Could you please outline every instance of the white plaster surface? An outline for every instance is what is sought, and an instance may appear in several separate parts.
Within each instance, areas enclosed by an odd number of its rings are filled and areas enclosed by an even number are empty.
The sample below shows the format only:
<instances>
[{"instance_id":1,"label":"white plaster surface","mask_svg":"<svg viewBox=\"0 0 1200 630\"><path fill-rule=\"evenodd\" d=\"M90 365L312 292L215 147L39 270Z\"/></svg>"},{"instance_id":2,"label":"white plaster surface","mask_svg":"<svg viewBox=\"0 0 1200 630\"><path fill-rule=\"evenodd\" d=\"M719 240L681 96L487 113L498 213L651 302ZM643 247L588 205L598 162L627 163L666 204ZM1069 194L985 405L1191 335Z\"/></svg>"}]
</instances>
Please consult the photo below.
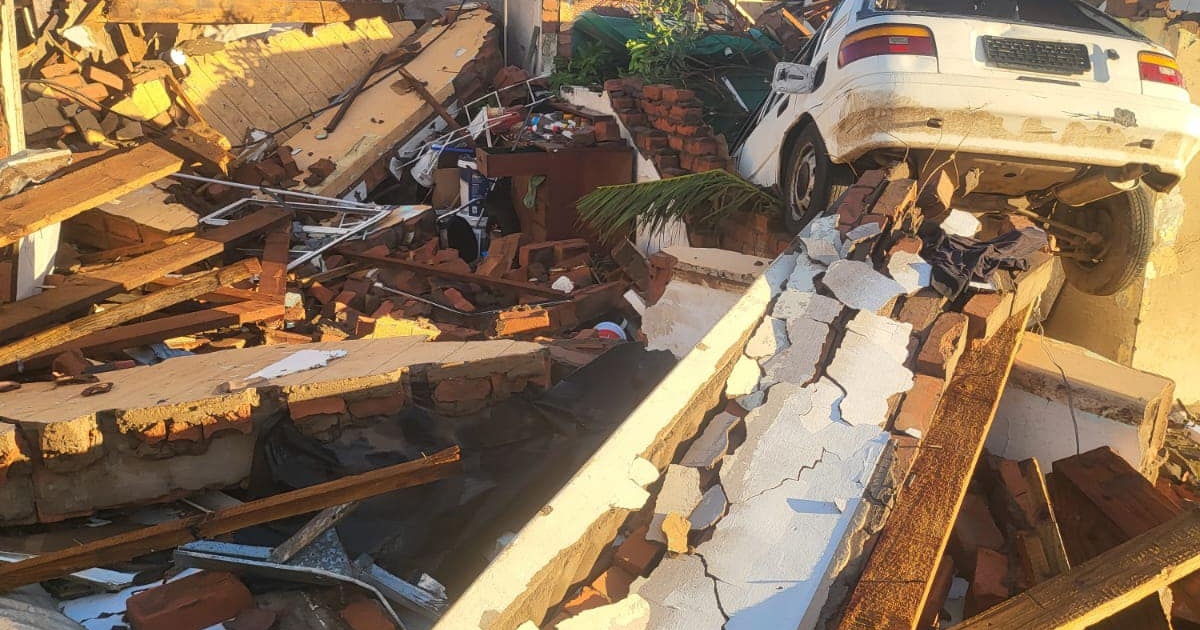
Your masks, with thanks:
<instances>
[{"instance_id":1,"label":"white plaster surface","mask_svg":"<svg viewBox=\"0 0 1200 630\"><path fill-rule=\"evenodd\" d=\"M755 360L771 356L784 349L789 345L786 328L786 321L770 317L766 317L748 342L744 353ZM782 300L789 292L784 292L778 300Z\"/></svg>"},{"instance_id":2,"label":"white plaster surface","mask_svg":"<svg viewBox=\"0 0 1200 630\"><path fill-rule=\"evenodd\" d=\"M650 604L641 595L631 594L617 602L584 611L556 625L557 630L647 630L650 626L652 610Z\"/></svg>"},{"instance_id":3,"label":"white plaster surface","mask_svg":"<svg viewBox=\"0 0 1200 630\"><path fill-rule=\"evenodd\" d=\"M904 251L895 251L888 261L888 274L903 287L906 295L912 295L921 289L929 286L931 282L932 266L919 255Z\"/></svg>"},{"instance_id":4,"label":"white plaster surface","mask_svg":"<svg viewBox=\"0 0 1200 630\"><path fill-rule=\"evenodd\" d=\"M958 209L952 209L940 225L943 231L951 235L970 237L974 237L982 227L981 223L976 217L969 213Z\"/></svg>"},{"instance_id":5,"label":"white plaster surface","mask_svg":"<svg viewBox=\"0 0 1200 630\"><path fill-rule=\"evenodd\" d=\"M794 291L805 292L815 292L814 278L818 275L825 272L825 267L813 262L806 257L801 257L796 262L793 270L789 276L787 282L787 289Z\"/></svg>"},{"instance_id":6,"label":"white plaster surface","mask_svg":"<svg viewBox=\"0 0 1200 630\"><path fill-rule=\"evenodd\" d=\"M842 258L840 252L842 245L841 236L837 229L838 216L834 215L814 219L801 233L800 237L805 249L806 255L814 261L826 265Z\"/></svg>"},{"instance_id":7,"label":"white plaster surface","mask_svg":"<svg viewBox=\"0 0 1200 630\"><path fill-rule=\"evenodd\" d=\"M871 240L878 236L882 233L881 228L876 223L868 223L854 228L847 233L840 252L843 258L849 257L856 247L860 244Z\"/></svg>"},{"instance_id":8,"label":"white plaster surface","mask_svg":"<svg viewBox=\"0 0 1200 630\"><path fill-rule=\"evenodd\" d=\"M1001 397L996 416L985 443L988 451L1003 458L1020 460L1035 457L1045 472L1049 472L1053 462L1076 454L1075 430L1070 407L1065 403L1052 400L1009 386ZM1140 470L1145 462L1137 427L1111 420L1076 408L1074 415L1079 427L1079 453L1107 445L1136 469Z\"/></svg>"},{"instance_id":9,"label":"white plaster surface","mask_svg":"<svg viewBox=\"0 0 1200 630\"><path fill-rule=\"evenodd\" d=\"M877 272L870 264L858 261L840 260L832 263L822 280L823 284L830 289L836 298L850 308L874 312L879 310L891 300L905 292L904 288L894 280Z\"/></svg>"},{"instance_id":10,"label":"white plaster surface","mask_svg":"<svg viewBox=\"0 0 1200 630\"><path fill-rule=\"evenodd\" d=\"M678 281L669 283L661 299L646 310L642 329L648 340L648 350L670 350L676 357L681 358L688 354L739 299L737 294L708 287Z\"/></svg>"},{"instance_id":11,"label":"white plaster surface","mask_svg":"<svg viewBox=\"0 0 1200 630\"><path fill-rule=\"evenodd\" d=\"M287 375L327 366L329 362L346 356L347 352L343 350L337 350L325 351L308 349L310 350L300 350L280 360L265 367L248 377L248 380L260 378L269 380Z\"/></svg>"},{"instance_id":12,"label":"white plaster surface","mask_svg":"<svg viewBox=\"0 0 1200 630\"><path fill-rule=\"evenodd\" d=\"M727 496L720 484L715 484L704 492L700 502L688 517L693 530L702 530L712 526L722 517L728 504Z\"/></svg>"},{"instance_id":13,"label":"white plaster surface","mask_svg":"<svg viewBox=\"0 0 1200 630\"><path fill-rule=\"evenodd\" d=\"M749 394L756 390L762 372L758 362L742 354L737 361L727 382L725 394L729 398L738 398Z\"/></svg>"},{"instance_id":14,"label":"white plaster surface","mask_svg":"<svg viewBox=\"0 0 1200 630\"><path fill-rule=\"evenodd\" d=\"M661 475L653 463L641 457L634 457L629 469L629 478L638 485L644 488L656 482Z\"/></svg>"},{"instance_id":15,"label":"white plaster surface","mask_svg":"<svg viewBox=\"0 0 1200 630\"><path fill-rule=\"evenodd\" d=\"M631 592L645 599L651 605L650 626L655 630L696 630L721 628L726 620L718 605L713 579L706 575L703 561L695 555L679 555L664 559L648 578L640 578L631 585Z\"/></svg>"},{"instance_id":16,"label":"white plaster surface","mask_svg":"<svg viewBox=\"0 0 1200 630\"><path fill-rule=\"evenodd\" d=\"M713 467L715 463L721 460L728 449L729 443L729 432L741 419L734 415L726 412L722 412L711 419L700 436L693 442L680 461L680 465L705 469Z\"/></svg>"},{"instance_id":17,"label":"white plaster surface","mask_svg":"<svg viewBox=\"0 0 1200 630\"><path fill-rule=\"evenodd\" d=\"M785 284L793 273L801 257L794 253L781 255L768 269L763 276L770 290L772 298L776 296L783 290Z\"/></svg>"},{"instance_id":18,"label":"white plaster surface","mask_svg":"<svg viewBox=\"0 0 1200 630\"><path fill-rule=\"evenodd\" d=\"M793 337L789 347L763 363L764 374L763 383L765 387L778 382L788 381L803 384L813 379L817 373L817 367L823 355L825 346L829 336L829 325L808 319L799 318L789 323L789 337Z\"/></svg>"},{"instance_id":19,"label":"white plaster surface","mask_svg":"<svg viewBox=\"0 0 1200 630\"><path fill-rule=\"evenodd\" d=\"M887 420L888 400L891 396L908 391L913 386L913 373L902 364L907 356L907 337L902 345L898 344L895 333L897 329L890 321L868 313L861 313L848 328L827 372L828 376L838 384L846 394L840 405L843 420L851 424L880 426Z\"/></svg>"}]
</instances>

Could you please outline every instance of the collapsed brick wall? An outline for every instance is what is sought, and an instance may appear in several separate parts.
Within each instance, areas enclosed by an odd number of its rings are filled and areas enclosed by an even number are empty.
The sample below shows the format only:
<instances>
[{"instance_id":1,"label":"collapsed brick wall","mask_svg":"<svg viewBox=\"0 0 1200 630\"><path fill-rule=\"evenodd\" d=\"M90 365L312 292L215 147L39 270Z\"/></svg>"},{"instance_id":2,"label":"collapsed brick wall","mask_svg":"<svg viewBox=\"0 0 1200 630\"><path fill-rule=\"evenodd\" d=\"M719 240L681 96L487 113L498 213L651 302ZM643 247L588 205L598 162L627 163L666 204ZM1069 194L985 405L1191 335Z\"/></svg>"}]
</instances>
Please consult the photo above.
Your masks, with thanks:
<instances>
[{"instance_id":1,"label":"collapsed brick wall","mask_svg":"<svg viewBox=\"0 0 1200 630\"><path fill-rule=\"evenodd\" d=\"M70 421L47 424L0 417L0 526L42 523L89 515L101 509L173 500L199 490L228 487L242 482L249 474L258 434L283 413L304 434L326 442L338 438L345 429L373 425L417 405L450 419L469 414L528 389L539 390L549 388L551 363L547 349L530 353L437 365L418 365L362 378L349 377L294 387L261 386L184 403L137 409L115 409L83 416Z\"/></svg>"},{"instance_id":2,"label":"collapsed brick wall","mask_svg":"<svg viewBox=\"0 0 1200 630\"><path fill-rule=\"evenodd\" d=\"M634 143L642 155L653 161L661 176L668 177L719 169L734 171L725 137L714 133L712 127L704 123L704 108L693 91L662 84L643 85L638 79L613 79L605 82L605 89L608 93L614 110L633 136Z\"/></svg>"}]
</instances>

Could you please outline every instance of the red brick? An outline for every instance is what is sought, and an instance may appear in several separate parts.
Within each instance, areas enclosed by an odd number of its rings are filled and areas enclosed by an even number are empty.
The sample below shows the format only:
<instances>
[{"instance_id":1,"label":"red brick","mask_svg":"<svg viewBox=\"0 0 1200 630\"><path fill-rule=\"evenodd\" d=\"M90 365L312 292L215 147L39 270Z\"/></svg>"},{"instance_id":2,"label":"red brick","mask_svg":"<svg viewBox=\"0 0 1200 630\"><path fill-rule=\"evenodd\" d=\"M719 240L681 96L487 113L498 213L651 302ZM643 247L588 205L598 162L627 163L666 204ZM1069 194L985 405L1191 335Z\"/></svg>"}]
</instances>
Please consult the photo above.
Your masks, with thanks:
<instances>
[{"instance_id":1,"label":"red brick","mask_svg":"<svg viewBox=\"0 0 1200 630\"><path fill-rule=\"evenodd\" d=\"M647 125L647 116L639 110L634 109L632 110L623 110L618 112L623 122L629 127L635 127Z\"/></svg>"},{"instance_id":2,"label":"red brick","mask_svg":"<svg viewBox=\"0 0 1200 630\"><path fill-rule=\"evenodd\" d=\"M601 142L612 141L616 141L621 139L621 134L619 124L614 120L599 120L594 123L594 129L597 141Z\"/></svg>"},{"instance_id":3,"label":"red brick","mask_svg":"<svg viewBox=\"0 0 1200 630\"><path fill-rule=\"evenodd\" d=\"M916 372L949 380L953 375L956 366L965 348L967 339L967 316L960 313L948 312L940 315L931 328L928 337L922 345L916 358Z\"/></svg>"},{"instance_id":4,"label":"red brick","mask_svg":"<svg viewBox=\"0 0 1200 630\"><path fill-rule=\"evenodd\" d=\"M675 102L679 103L688 102L696 101L696 95L694 91L689 89L675 88Z\"/></svg>"},{"instance_id":5,"label":"red brick","mask_svg":"<svg viewBox=\"0 0 1200 630\"><path fill-rule=\"evenodd\" d=\"M452 307L463 312L474 312L476 309L475 305L471 302L457 289L450 287L442 290L443 295Z\"/></svg>"},{"instance_id":6,"label":"red brick","mask_svg":"<svg viewBox=\"0 0 1200 630\"><path fill-rule=\"evenodd\" d=\"M335 297L335 293L331 290L317 282L315 282L307 289L307 294L315 299L319 304L327 304L333 301Z\"/></svg>"},{"instance_id":7,"label":"red brick","mask_svg":"<svg viewBox=\"0 0 1200 630\"><path fill-rule=\"evenodd\" d=\"M660 171L669 168L678 168L680 165L680 157L677 153L669 151L665 152L661 151L654 155L654 161L655 165Z\"/></svg>"},{"instance_id":8,"label":"red brick","mask_svg":"<svg viewBox=\"0 0 1200 630\"><path fill-rule=\"evenodd\" d=\"M894 243L888 251L889 257L898 252L902 251L910 254L919 255L923 247L923 242L917 238L909 236L903 236Z\"/></svg>"},{"instance_id":9,"label":"red brick","mask_svg":"<svg viewBox=\"0 0 1200 630\"><path fill-rule=\"evenodd\" d=\"M608 79L603 83L604 90L613 93L624 93L625 85L623 79Z\"/></svg>"},{"instance_id":10,"label":"red brick","mask_svg":"<svg viewBox=\"0 0 1200 630\"><path fill-rule=\"evenodd\" d=\"M684 151L697 156L716 155L718 148L717 139L710 137L701 137L699 138L687 138L684 143Z\"/></svg>"},{"instance_id":11,"label":"red brick","mask_svg":"<svg viewBox=\"0 0 1200 630\"><path fill-rule=\"evenodd\" d=\"M640 135L637 139L637 147L647 153L652 154L660 150L667 149L669 145L669 141L666 135L660 131L655 130L653 132Z\"/></svg>"},{"instance_id":12,"label":"red brick","mask_svg":"<svg viewBox=\"0 0 1200 630\"><path fill-rule=\"evenodd\" d=\"M289 411L291 416L294 420L316 415L339 415L347 412L347 406L345 400L339 396L328 396L305 400L288 402Z\"/></svg>"},{"instance_id":13,"label":"red brick","mask_svg":"<svg viewBox=\"0 0 1200 630\"><path fill-rule=\"evenodd\" d=\"M963 314L968 318L969 339L986 341L994 335L1013 314L1012 312L1014 293L980 293L969 298L962 310Z\"/></svg>"},{"instance_id":14,"label":"red brick","mask_svg":"<svg viewBox=\"0 0 1200 630\"><path fill-rule=\"evenodd\" d=\"M694 170L701 172L713 170L726 169L729 165L729 160L715 155L707 155L703 156L697 156L694 161Z\"/></svg>"},{"instance_id":15,"label":"red brick","mask_svg":"<svg viewBox=\"0 0 1200 630\"><path fill-rule=\"evenodd\" d=\"M590 584L593 589L609 600L615 602L623 599L628 595L630 586L636 576L621 567L613 566L602 573Z\"/></svg>"},{"instance_id":16,"label":"red brick","mask_svg":"<svg viewBox=\"0 0 1200 630\"><path fill-rule=\"evenodd\" d=\"M672 86L667 85L662 87L661 92L661 97L664 102L669 103L675 103L677 99L678 89Z\"/></svg>"},{"instance_id":17,"label":"red brick","mask_svg":"<svg viewBox=\"0 0 1200 630\"><path fill-rule=\"evenodd\" d=\"M518 307L498 314L496 325L496 336L508 336L542 330L550 327L551 323L549 313L543 308L522 308Z\"/></svg>"},{"instance_id":18,"label":"red brick","mask_svg":"<svg viewBox=\"0 0 1200 630\"><path fill-rule=\"evenodd\" d=\"M691 172L696 170L696 157L689 153L684 153L680 155L680 167L685 170Z\"/></svg>"},{"instance_id":19,"label":"red brick","mask_svg":"<svg viewBox=\"0 0 1200 630\"><path fill-rule=\"evenodd\" d=\"M680 177L678 176L688 175L690 172L682 168L668 168L660 170L660 174L663 178Z\"/></svg>"},{"instance_id":20,"label":"red brick","mask_svg":"<svg viewBox=\"0 0 1200 630\"><path fill-rule=\"evenodd\" d=\"M269 630L275 623L277 619L277 615L275 611L258 608L252 608L241 612L235 619L223 622L224 630Z\"/></svg>"},{"instance_id":21,"label":"red brick","mask_svg":"<svg viewBox=\"0 0 1200 630\"><path fill-rule=\"evenodd\" d=\"M611 99L614 110L629 109L635 107L636 104L634 99L626 96L613 96Z\"/></svg>"},{"instance_id":22,"label":"red brick","mask_svg":"<svg viewBox=\"0 0 1200 630\"><path fill-rule=\"evenodd\" d=\"M914 384L911 390L905 394L904 399L894 423L894 431L902 433L916 431L916 437L922 437L927 434L933 417L936 411L944 390L945 383L942 379L922 374L914 376Z\"/></svg>"},{"instance_id":23,"label":"red brick","mask_svg":"<svg viewBox=\"0 0 1200 630\"><path fill-rule=\"evenodd\" d=\"M649 571L661 556L665 549L663 545L655 542L646 540L645 536L648 532L648 525L643 525L630 533L617 549L614 556L615 564L635 575L647 575Z\"/></svg>"},{"instance_id":24,"label":"red brick","mask_svg":"<svg viewBox=\"0 0 1200 630\"><path fill-rule=\"evenodd\" d=\"M919 628L940 628L939 620L941 612L948 597L955 573L955 567L952 557L948 555L943 555L938 565L926 604L920 618Z\"/></svg>"},{"instance_id":25,"label":"red brick","mask_svg":"<svg viewBox=\"0 0 1200 630\"><path fill-rule=\"evenodd\" d=\"M378 602L367 598L358 598L351 602L338 613L341 618L351 630L396 630L396 625L392 619Z\"/></svg>"},{"instance_id":26,"label":"red brick","mask_svg":"<svg viewBox=\"0 0 1200 630\"><path fill-rule=\"evenodd\" d=\"M675 106L671 108L669 115L674 122L692 125L700 125L703 121L703 110L699 107Z\"/></svg>"},{"instance_id":27,"label":"red brick","mask_svg":"<svg viewBox=\"0 0 1200 630\"><path fill-rule=\"evenodd\" d=\"M648 100L655 101L661 100L663 97L663 92L664 88L669 88L670 86L659 84L652 84L643 86L642 91L642 97Z\"/></svg>"},{"instance_id":28,"label":"red brick","mask_svg":"<svg viewBox=\"0 0 1200 630\"><path fill-rule=\"evenodd\" d=\"M898 317L899 321L913 325L913 334L919 338L923 338L943 311L946 303L946 299L932 289L927 288L905 298Z\"/></svg>"},{"instance_id":29,"label":"red brick","mask_svg":"<svg viewBox=\"0 0 1200 630\"><path fill-rule=\"evenodd\" d=\"M392 395L349 401L345 404L349 413L356 418L362 418L391 415L396 413L404 407L404 394L397 392Z\"/></svg>"},{"instance_id":30,"label":"red brick","mask_svg":"<svg viewBox=\"0 0 1200 630\"><path fill-rule=\"evenodd\" d=\"M226 572L204 571L134 594L127 602L126 618L134 630L199 630L235 617L241 612L254 606L252 595L238 578Z\"/></svg>"},{"instance_id":31,"label":"red brick","mask_svg":"<svg viewBox=\"0 0 1200 630\"><path fill-rule=\"evenodd\" d=\"M677 135L676 132L677 125L672 121L666 118L661 118L654 121L655 128L668 134L669 139ZM675 142L671 141L668 146L677 151L682 147L680 142L680 148L675 148Z\"/></svg>"},{"instance_id":32,"label":"red brick","mask_svg":"<svg viewBox=\"0 0 1200 630\"><path fill-rule=\"evenodd\" d=\"M562 611L573 616L590 609L596 608L611 603L606 597L598 591L590 586L583 586L578 594L563 605Z\"/></svg>"},{"instance_id":33,"label":"red brick","mask_svg":"<svg viewBox=\"0 0 1200 630\"><path fill-rule=\"evenodd\" d=\"M676 133L686 137L693 138L708 137L703 131L707 129L707 127L700 125L695 125L683 123L676 125Z\"/></svg>"},{"instance_id":34,"label":"red brick","mask_svg":"<svg viewBox=\"0 0 1200 630\"><path fill-rule=\"evenodd\" d=\"M447 403L486 400L491 394L491 382L489 378L447 378L438 382L434 389L434 400Z\"/></svg>"},{"instance_id":35,"label":"red brick","mask_svg":"<svg viewBox=\"0 0 1200 630\"><path fill-rule=\"evenodd\" d=\"M981 547L977 552L974 575L966 596L965 614L968 618L1008 599L1011 593L1008 583L1008 557L1000 552Z\"/></svg>"},{"instance_id":36,"label":"red brick","mask_svg":"<svg viewBox=\"0 0 1200 630\"><path fill-rule=\"evenodd\" d=\"M953 526L948 548L955 560L956 565L968 579L975 573L977 553L978 549L999 550L1003 549L1005 542L1004 536L994 521L985 498L978 493L968 492L965 497Z\"/></svg>"}]
</instances>

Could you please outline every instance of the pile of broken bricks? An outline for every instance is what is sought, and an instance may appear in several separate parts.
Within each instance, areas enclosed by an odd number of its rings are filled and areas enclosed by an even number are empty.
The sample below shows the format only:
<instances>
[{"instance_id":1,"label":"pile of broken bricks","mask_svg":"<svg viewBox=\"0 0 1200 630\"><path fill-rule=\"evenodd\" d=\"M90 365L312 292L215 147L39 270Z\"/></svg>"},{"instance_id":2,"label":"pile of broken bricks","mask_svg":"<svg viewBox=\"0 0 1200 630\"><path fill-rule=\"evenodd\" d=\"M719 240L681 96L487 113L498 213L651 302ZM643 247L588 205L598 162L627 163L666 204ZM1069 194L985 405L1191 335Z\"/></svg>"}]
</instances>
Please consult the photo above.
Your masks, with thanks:
<instances>
[{"instance_id":1,"label":"pile of broken bricks","mask_svg":"<svg viewBox=\"0 0 1200 630\"><path fill-rule=\"evenodd\" d=\"M1002 299L1006 312L983 311L975 295L955 302L977 307L965 314L930 289L930 271L914 235L923 222L915 183L902 169L868 172L844 199L839 213L815 220L765 274L776 298L769 312L746 345L725 387L728 403L663 475L656 497L630 519L592 574L596 577L572 591L541 627L567 629L601 627L614 620L645 620L653 628L716 627L807 627L832 618L854 584L850 567L863 560L870 539L886 520L889 498L903 486L914 455L968 343L985 344L996 330L988 321L1027 309L1048 284L1050 264L1045 259L1014 280L1018 290ZM654 483L659 471L647 464L646 483Z\"/></svg>"}]
</instances>

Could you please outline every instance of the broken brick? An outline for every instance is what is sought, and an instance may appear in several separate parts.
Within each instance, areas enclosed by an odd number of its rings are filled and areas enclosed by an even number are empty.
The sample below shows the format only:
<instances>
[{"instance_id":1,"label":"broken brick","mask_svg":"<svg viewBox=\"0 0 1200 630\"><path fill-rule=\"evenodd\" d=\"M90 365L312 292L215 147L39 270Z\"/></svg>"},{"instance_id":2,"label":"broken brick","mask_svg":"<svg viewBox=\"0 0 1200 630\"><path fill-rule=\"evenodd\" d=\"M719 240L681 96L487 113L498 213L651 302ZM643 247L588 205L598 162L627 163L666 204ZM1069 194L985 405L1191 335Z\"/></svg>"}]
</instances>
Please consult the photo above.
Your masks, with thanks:
<instances>
[{"instance_id":1,"label":"broken brick","mask_svg":"<svg viewBox=\"0 0 1200 630\"><path fill-rule=\"evenodd\" d=\"M990 512L987 501L982 495L969 491L965 496L953 526L948 548L955 560L956 566L962 570L965 576L970 577L975 574L977 553L978 549L1000 550L1004 547L1005 539Z\"/></svg>"},{"instance_id":2,"label":"broken brick","mask_svg":"<svg viewBox=\"0 0 1200 630\"><path fill-rule=\"evenodd\" d=\"M613 566L603 572L591 583L591 587L609 600L614 602L625 598L629 593L630 587L635 578L632 573L618 566Z\"/></svg>"},{"instance_id":3,"label":"broken brick","mask_svg":"<svg viewBox=\"0 0 1200 630\"><path fill-rule=\"evenodd\" d=\"M945 382L939 378L918 373L914 378L914 385L905 395L894 423L894 431L911 435L920 438L927 434L931 423L940 402L945 386Z\"/></svg>"},{"instance_id":4,"label":"broken brick","mask_svg":"<svg viewBox=\"0 0 1200 630\"><path fill-rule=\"evenodd\" d=\"M664 551L664 545L645 539L649 529L648 524L633 530L617 548L614 556L615 564L635 575L647 575Z\"/></svg>"},{"instance_id":5,"label":"broken brick","mask_svg":"<svg viewBox=\"0 0 1200 630\"><path fill-rule=\"evenodd\" d=\"M315 299L319 303L323 305L332 302L335 297L335 293L330 289L317 282L313 282L307 290L307 294Z\"/></svg>"},{"instance_id":6,"label":"broken brick","mask_svg":"<svg viewBox=\"0 0 1200 630\"><path fill-rule=\"evenodd\" d=\"M450 287L442 290L443 296L453 308L463 312L474 312L476 309L475 305L471 302L457 289Z\"/></svg>"},{"instance_id":7,"label":"broken brick","mask_svg":"<svg viewBox=\"0 0 1200 630\"><path fill-rule=\"evenodd\" d=\"M308 167L309 176L304 179L304 183L309 186L317 186L324 182L326 178L336 170L336 164L328 158L322 158Z\"/></svg>"},{"instance_id":8,"label":"broken brick","mask_svg":"<svg viewBox=\"0 0 1200 630\"><path fill-rule=\"evenodd\" d=\"M204 571L134 594L127 601L126 618L134 630L200 630L237 616L240 612L253 607L254 603L250 592L240 580L229 572Z\"/></svg>"},{"instance_id":9,"label":"broken brick","mask_svg":"<svg viewBox=\"0 0 1200 630\"><path fill-rule=\"evenodd\" d=\"M1013 314L1014 293L1001 294L997 293L979 293L968 299L962 310L963 314L968 318L968 326L969 336L971 340L987 341L996 333Z\"/></svg>"},{"instance_id":10,"label":"broken brick","mask_svg":"<svg viewBox=\"0 0 1200 630\"><path fill-rule=\"evenodd\" d=\"M934 290L930 288L925 288L912 295L905 298L898 316L898 321L912 325L912 334L923 339L933 324L942 313L946 303L946 299Z\"/></svg>"},{"instance_id":11,"label":"broken brick","mask_svg":"<svg viewBox=\"0 0 1200 630\"><path fill-rule=\"evenodd\" d=\"M598 591L590 586L585 585L580 590L578 594L563 604L562 611L570 615L575 615L588 610L612 603Z\"/></svg>"},{"instance_id":12,"label":"broken brick","mask_svg":"<svg viewBox=\"0 0 1200 630\"><path fill-rule=\"evenodd\" d=\"M396 630L396 624L377 601L361 597L352 601L338 613L341 618L351 630Z\"/></svg>"},{"instance_id":13,"label":"broken brick","mask_svg":"<svg viewBox=\"0 0 1200 630\"><path fill-rule=\"evenodd\" d=\"M1012 595L1007 583L1008 569L1008 557L1004 554L988 548L980 547L977 552L973 576L966 597L965 615L969 617L985 610L1008 599Z\"/></svg>"},{"instance_id":14,"label":"broken brick","mask_svg":"<svg viewBox=\"0 0 1200 630\"><path fill-rule=\"evenodd\" d=\"M960 313L948 312L940 315L931 328L929 335L919 350L916 361L916 372L949 380L953 375L958 362L966 347L968 321L966 316Z\"/></svg>"},{"instance_id":15,"label":"broken brick","mask_svg":"<svg viewBox=\"0 0 1200 630\"><path fill-rule=\"evenodd\" d=\"M502 337L543 330L551 327L551 319L548 311L542 308L517 307L510 310L499 313L496 323L496 335Z\"/></svg>"}]
</instances>

